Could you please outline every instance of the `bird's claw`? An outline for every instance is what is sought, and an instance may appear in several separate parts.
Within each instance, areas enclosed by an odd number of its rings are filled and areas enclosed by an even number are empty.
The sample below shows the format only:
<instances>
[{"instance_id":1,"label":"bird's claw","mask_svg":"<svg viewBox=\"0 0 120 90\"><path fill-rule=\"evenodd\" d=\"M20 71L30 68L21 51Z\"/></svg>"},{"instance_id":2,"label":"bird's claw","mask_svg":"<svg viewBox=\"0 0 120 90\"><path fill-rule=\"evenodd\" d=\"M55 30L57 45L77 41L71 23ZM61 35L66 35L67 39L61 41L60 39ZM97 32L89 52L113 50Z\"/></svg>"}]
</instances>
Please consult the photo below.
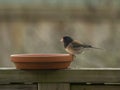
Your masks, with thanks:
<instances>
[{"instance_id":1,"label":"bird's claw","mask_svg":"<svg viewBox=\"0 0 120 90\"><path fill-rule=\"evenodd\" d=\"M72 54L73 58L76 58L76 55Z\"/></svg>"}]
</instances>

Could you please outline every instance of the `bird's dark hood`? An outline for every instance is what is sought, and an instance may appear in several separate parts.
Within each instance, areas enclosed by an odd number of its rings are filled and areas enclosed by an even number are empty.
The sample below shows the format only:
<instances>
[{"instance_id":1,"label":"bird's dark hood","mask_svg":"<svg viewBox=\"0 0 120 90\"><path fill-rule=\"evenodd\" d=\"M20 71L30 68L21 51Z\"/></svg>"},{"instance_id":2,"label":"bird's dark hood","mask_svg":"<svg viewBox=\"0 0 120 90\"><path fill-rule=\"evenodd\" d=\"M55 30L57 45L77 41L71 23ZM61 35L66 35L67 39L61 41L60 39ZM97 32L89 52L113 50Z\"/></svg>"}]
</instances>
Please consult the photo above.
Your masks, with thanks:
<instances>
[{"instance_id":1,"label":"bird's dark hood","mask_svg":"<svg viewBox=\"0 0 120 90\"><path fill-rule=\"evenodd\" d=\"M64 36L63 39L64 47L66 48L72 41L73 43L73 39L72 38L68 36Z\"/></svg>"}]
</instances>

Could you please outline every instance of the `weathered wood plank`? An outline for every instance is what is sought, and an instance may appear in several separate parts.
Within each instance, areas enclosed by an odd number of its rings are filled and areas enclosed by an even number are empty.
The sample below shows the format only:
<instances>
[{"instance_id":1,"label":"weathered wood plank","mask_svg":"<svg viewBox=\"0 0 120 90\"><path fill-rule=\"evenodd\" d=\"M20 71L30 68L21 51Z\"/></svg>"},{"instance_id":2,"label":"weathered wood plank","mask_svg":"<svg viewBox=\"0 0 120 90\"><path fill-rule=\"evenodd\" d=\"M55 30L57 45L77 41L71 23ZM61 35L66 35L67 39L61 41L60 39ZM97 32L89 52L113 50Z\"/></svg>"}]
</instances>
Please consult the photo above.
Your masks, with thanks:
<instances>
[{"instance_id":1,"label":"weathered wood plank","mask_svg":"<svg viewBox=\"0 0 120 90\"><path fill-rule=\"evenodd\" d=\"M7 85L0 85L0 90L37 90L37 85L27 85L21 84L23 85L19 84L21 85L18 84L14 85L11 84Z\"/></svg>"},{"instance_id":2,"label":"weathered wood plank","mask_svg":"<svg viewBox=\"0 0 120 90\"><path fill-rule=\"evenodd\" d=\"M54 20L52 21L59 20L65 20L63 21L72 20L70 21L75 20L89 20L94 21L105 20L109 20L113 19L113 15L114 17L115 15L114 19L117 21L119 21L120 19L119 13L118 11L120 10L115 10L114 9L115 13L113 11L113 13L109 10L97 10L94 12L87 10L89 9L80 10L76 10L78 9L72 10L73 9L68 10L62 9L64 10L54 9L50 9L46 10L42 9L25 9L27 10L19 9L12 9L6 10L2 9L1 11L0 9L0 19L3 21L7 20L8 21L13 21L20 20L27 21L46 20L52 20L50 21Z\"/></svg>"},{"instance_id":3,"label":"weathered wood plank","mask_svg":"<svg viewBox=\"0 0 120 90\"><path fill-rule=\"evenodd\" d=\"M71 90L120 90L120 86L116 86L112 85L111 86L101 85L72 85L71 88Z\"/></svg>"},{"instance_id":4,"label":"weathered wood plank","mask_svg":"<svg viewBox=\"0 0 120 90\"><path fill-rule=\"evenodd\" d=\"M120 3L120 1L118 0L101 0L103 1L95 0L74 0L76 1L70 0L37 0L31 1L33 0L27 0L23 1L17 0L0 0L0 20L12 21L15 20L21 20L21 19L26 21L29 20L29 21L34 20L42 20L40 19L49 20L68 20L68 17L70 21L71 20L76 19L74 20L83 19L88 20L88 19L96 21L103 19L101 20L106 20L106 19L110 20L114 18L115 19L118 21L120 18L119 12L120 8L119 9Z\"/></svg>"},{"instance_id":5,"label":"weathered wood plank","mask_svg":"<svg viewBox=\"0 0 120 90\"><path fill-rule=\"evenodd\" d=\"M106 0L101 0L103 1L95 0L74 0L76 1L70 0L33 0L35 1L31 0L21 0L23 1L19 0L0 0L0 6L10 6L20 8L20 6L25 6L21 8L25 9L24 8L29 6L30 7L32 8L31 6L35 6L33 8L35 8L36 6L40 6L38 7L43 6L41 7L45 6L54 7L60 8L58 7L65 8L75 7L78 8L83 7L84 9L84 6L89 5L89 9L90 7L91 6L97 8L97 7L100 8L110 8L114 7L119 8L120 2L119 0L108 0L110 1ZM112 5L112 7L109 6ZM48 7L45 8L48 9Z\"/></svg>"},{"instance_id":6,"label":"weathered wood plank","mask_svg":"<svg viewBox=\"0 0 120 90\"><path fill-rule=\"evenodd\" d=\"M62 70L24 70L8 69L0 69L0 83L12 82L15 83L13 82L22 83L20 82L28 83L26 82L32 83L36 82L47 83L51 83L49 82L55 83L59 83L57 82L62 83L60 82L65 83L78 83L82 82L95 83L120 83L120 69L84 69L74 70L70 69Z\"/></svg>"},{"instance_id":7,"label":"weathered wood plank","mask_svg":"<svg viewBox=\"0 0 120 90\"><path fill-rule=\"evenodd\" d=\"M70 85L66 83L56 83L58 84L52 83L46 83L42 84L44 83L40 84L42 83L38 84L38 90L70 90Z\"/></svg>"}]
</instances>

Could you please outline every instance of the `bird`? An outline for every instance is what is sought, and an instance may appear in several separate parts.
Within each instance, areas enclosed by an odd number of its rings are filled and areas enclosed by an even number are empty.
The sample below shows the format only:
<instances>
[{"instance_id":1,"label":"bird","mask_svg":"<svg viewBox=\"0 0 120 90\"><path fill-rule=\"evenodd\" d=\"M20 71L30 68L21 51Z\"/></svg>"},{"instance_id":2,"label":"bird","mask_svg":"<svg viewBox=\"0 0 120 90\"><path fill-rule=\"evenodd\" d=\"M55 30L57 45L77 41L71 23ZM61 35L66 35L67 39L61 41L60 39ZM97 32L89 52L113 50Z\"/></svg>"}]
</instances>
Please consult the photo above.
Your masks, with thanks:
<instances>
[{"instance_id":1,"label":"bird","mask_svg":"<svg viewBox=\"0 0 120 90\"><path fill-rule=\"evenodd\" d=\"M73 39L72 37L68 36L63 36L61 40L59 41L63 42L64 46L64 47L66 51L67 52L72 55L74 56L83 52L85 48L92 48L96 49L100 49L102 48L97 48L92 46L92 45L83 44L78 41Z\"/></svg>"}]
</instances>

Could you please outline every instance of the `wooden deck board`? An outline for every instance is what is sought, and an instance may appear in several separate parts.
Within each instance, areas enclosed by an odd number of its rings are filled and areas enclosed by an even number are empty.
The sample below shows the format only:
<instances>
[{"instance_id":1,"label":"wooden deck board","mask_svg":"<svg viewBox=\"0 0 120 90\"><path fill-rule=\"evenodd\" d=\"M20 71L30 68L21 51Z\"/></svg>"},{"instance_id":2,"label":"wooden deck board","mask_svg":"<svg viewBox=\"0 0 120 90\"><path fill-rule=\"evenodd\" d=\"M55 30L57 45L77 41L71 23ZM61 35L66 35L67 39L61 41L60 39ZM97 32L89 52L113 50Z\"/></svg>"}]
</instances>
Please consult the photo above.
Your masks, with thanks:
<instances>
[{"instance_id":1,"label":"wooden deck board","mask_svg":"<svg viewBox=\"0 0 120 90\"><path fill-rule=\"evenodd\" d=\"M23 83L21 82L27 83L27 82L31 83L30 82L34 83L38 82L43 83L69 83L67 82L72 83L80 83L84 82L89 83L120 83L120 69L115 69L107 68L103 69L95 68L96 69L92 68L90 69L86 68L82 68L84 69L74 69L58 70L25 70L9 69L0 69L0 83L10 82Z\"/></svg>"}]
</instances>

